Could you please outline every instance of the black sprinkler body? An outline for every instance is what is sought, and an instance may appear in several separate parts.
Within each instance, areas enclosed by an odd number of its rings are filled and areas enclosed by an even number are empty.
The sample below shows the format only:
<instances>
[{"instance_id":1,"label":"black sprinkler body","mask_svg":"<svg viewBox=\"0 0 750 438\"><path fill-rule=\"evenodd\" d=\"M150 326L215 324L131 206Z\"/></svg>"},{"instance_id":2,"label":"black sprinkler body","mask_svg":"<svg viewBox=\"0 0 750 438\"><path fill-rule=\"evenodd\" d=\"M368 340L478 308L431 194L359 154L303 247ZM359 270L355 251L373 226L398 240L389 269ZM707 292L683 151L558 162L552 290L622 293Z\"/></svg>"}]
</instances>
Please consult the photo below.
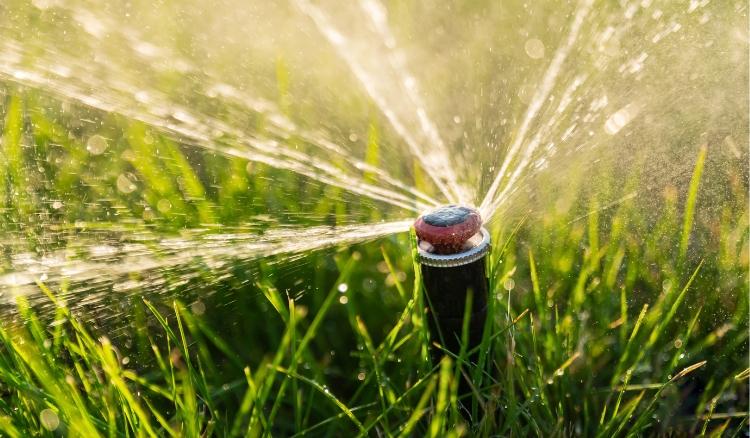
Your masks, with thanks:
<instances>
[{"instance_id":1,"label":"black sprinkler body","mask_svg":"<svg viewBox=\"0 0 750 438\"><path fill-rule=\"evenodd\" d=\"M426 212L418 218L414 225L417 236L419 260L427 301L428 310L427 317L433 341L442 344L444 348L458 356L460 349L460 345L467 295L469 290L473 291L469 325L467 352L481 344L485 325L489 294L489 283L486 272L486 255L489 251L489 233L481 225L481 218L476 210L468 207L452 205L438 207ZM433 347L430 354L434 363L439 361L444 354L441 350ZM476 363L478 354L476 353L468 358Z\"/></svg>"}]
</instances>

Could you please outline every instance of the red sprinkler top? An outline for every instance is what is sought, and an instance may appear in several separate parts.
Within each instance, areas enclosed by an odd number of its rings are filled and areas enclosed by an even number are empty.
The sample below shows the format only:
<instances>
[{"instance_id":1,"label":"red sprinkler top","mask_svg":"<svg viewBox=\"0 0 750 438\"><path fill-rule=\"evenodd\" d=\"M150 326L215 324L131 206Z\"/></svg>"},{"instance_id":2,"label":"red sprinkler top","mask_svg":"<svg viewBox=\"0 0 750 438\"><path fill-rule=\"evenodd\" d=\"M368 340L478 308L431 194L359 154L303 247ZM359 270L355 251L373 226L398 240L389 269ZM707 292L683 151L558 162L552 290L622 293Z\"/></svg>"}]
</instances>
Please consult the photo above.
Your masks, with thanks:
<instances>
[{"instance_id":1,"label":"red sprinkler top","mask_svg":"<svg viewBox=\"0 0 750 438\"><path fill-rule=\"evenodd\" d=\"M415 221L414 226L418 238L430 244L433 248L432 253L443 255L455 254L463 252L466 242L480 230L482 221L478 211L473 208L455 205L448 205L435 208L424 213Z\"/></svg>"}]
</instances>

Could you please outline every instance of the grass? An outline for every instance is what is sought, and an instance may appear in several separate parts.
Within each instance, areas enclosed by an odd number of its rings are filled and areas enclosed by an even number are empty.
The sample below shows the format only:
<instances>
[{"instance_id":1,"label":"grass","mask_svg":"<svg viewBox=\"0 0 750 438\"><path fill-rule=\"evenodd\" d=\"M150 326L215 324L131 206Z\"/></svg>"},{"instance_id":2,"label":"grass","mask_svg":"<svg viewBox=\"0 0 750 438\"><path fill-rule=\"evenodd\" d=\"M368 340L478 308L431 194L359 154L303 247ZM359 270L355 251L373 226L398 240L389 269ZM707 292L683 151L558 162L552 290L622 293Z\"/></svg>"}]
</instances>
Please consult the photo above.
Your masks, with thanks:
<instances>
[{"instance_id":1,"label":"grass","mask_svg":"<svg viewBox=\"0 0 750 438\"><path fill-rule=\"evenodd\" d=\"M37 281L32 289L9 286L0 321L0 432L11 437L31 436L326 436L583 436L620 437L658 435L741 436L748 428L748 214L746 168L725 157L712 163L707 147L694 152L695 167L688 187L666 187L663 196L629 197L643 187L637 164L620 190L614 177L561 194L571 208L531 211L522 219L499 218L491 223L494 246L488 265L492 297L478 362L470 363L464 327L462 349L432 364L429 353L440 345L437 335L428 333L424 291L415 261L413 236L404 234L333 250L211 265L198 258L189 265L122 274L133 288L119 293L111 283L99 289L68 281ZM100 122L95 130L109 139L109 150L100 156L87 154L84 141L95 128L68 129L70 112L41 92L8 88L5 100L1 166L3 240L14 243L2 252L2 273L11 273L13 256L42 249L65 249L75 258L77 240L158 246L142 236L175 236L185 228L261 230L277 226L337 225L412 214L369 202L286 171L212 154L178 142L142 124L81 106L75 116ZM377 117L368 116L364 162L375 167L385 158ZM282 112L291 112L288 64L280 54L275 59ZM414 161L408 184L435 195ZM117 190L121 175L130 175L137 191ZM721 197L718 208L707 201L706 180ZM626 199L610 208L600 209L597 199ZM364 171L364 180L376 185L378 175ZM458 394L463 380L472 388L469 394ZM257 216L271 213L274 221L259 223ZM101 301L84 301L102 292ZM304 140L292 138L304 151Z\"/></svg>"}]
</instances>

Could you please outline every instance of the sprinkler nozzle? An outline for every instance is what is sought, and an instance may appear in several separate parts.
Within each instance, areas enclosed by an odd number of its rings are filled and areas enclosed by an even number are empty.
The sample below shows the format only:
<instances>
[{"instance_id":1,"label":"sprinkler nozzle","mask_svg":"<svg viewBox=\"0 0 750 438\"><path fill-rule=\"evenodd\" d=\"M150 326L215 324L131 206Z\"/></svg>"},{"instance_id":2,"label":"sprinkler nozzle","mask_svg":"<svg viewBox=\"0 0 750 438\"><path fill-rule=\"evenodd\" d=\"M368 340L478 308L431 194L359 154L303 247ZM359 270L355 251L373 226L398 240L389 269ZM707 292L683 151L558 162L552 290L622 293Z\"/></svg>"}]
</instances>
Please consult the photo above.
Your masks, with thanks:
<instances>
[{"instance_id":1,"label":"sprinkler nozzle","mask_svg":"<svg viewBox=\"0 0 750 438\"><path fill-rule=\"evenodd\" d=\"M417 237L424 243L422 249L431 253L443 255L460 253L464 251L468 240L480 231L482 221L478 211L473 208L455 205L448 205L431 209L419 216L414 225Z\"/></svg>"}]
</instances>

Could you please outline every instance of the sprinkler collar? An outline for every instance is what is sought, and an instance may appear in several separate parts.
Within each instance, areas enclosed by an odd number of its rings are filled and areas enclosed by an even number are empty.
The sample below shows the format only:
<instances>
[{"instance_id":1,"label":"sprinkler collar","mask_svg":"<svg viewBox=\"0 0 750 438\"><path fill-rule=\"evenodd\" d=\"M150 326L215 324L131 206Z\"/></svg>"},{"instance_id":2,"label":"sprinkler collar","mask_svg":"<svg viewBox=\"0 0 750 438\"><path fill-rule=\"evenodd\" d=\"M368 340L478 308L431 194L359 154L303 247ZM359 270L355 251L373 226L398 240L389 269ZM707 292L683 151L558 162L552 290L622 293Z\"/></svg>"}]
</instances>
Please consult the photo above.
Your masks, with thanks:
<instances>
[{"instance_id":1,"label":"sprinkler collar","mask_svg":"<svg viewBox=\"0 0 750 438\"><path fill-rule=\"evenodd\" d=\"M420 239L418 246L419 262L424 265L435 267L450 267L459 266L471 263L482 258L489 252L490 246L490 240L489 233L484 227L480 227L479 232L469 239L465 245L472 245L472 248L460 253L443 255L433 253L428 251L431 244Z\"/></svg>"}]
</instances>

